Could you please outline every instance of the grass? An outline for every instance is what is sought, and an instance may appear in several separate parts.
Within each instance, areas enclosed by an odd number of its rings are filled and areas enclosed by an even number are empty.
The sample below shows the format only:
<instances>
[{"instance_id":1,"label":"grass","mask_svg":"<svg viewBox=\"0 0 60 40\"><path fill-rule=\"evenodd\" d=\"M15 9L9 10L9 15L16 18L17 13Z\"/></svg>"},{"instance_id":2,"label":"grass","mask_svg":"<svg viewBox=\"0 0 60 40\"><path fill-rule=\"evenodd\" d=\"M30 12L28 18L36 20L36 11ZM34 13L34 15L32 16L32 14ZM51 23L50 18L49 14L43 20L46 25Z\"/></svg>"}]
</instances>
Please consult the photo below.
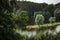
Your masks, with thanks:
<instances>
[{"instance_id":1,"label":"grass","mask_svg":"<svg viewBox=\"0 0 60 40\"><path fill-rule=\"evenodd\" d=\"M56 23L51 23L40 25L40 27L37 25L31 25L25 27L28 29L38 29L44 27L42 28L49 27L55 27L56 25L60 25L60 22L54 22Z\"/></svg>"}]
</instances>

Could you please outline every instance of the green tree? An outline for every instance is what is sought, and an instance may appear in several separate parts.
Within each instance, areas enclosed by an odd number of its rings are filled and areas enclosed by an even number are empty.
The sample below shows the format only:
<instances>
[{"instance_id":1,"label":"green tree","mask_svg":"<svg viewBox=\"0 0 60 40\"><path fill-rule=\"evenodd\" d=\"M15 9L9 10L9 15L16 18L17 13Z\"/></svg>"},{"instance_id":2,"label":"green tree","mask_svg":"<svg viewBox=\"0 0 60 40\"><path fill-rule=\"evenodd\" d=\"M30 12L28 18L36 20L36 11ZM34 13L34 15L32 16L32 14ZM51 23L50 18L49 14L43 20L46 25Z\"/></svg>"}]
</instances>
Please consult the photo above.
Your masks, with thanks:
<instances>
[{"instance_id":1,"label":"green tree","mask_svg":"<svg viewBox=\"0 0 60 40\"><path fill-rule=\"evenodd\" d=\"M54 23L56 20L56 18L54 17L50 17L49 20L50 23Z\"/></svg>"},{"instance_id":2,"label":"green tree","mask_svg":"<svg viewBox=\"0 0 60 40\"><path fill-rule=\"evenodd\" d=\"M34 17L37 17L35 16L39 14L43 14L43 12L41 11L37 11L39 12L34 12Z\"/></svg>"},{"instance_id":3,"label":"green tree","mask_svg":"<svg viewBox=\"0 0 60 40\"><path fill-rule=\"evenodd\" d=\"M58 7L54 12L54 16L56 17L56 21L59 22L60 21L59 17L60 19L60 9Z\"/></svg>"},{"instance_id":4,"label":"green tree","mask_svg":"<svg viewBox=\"0 0 60 40\"><path fill-rule=\"evenodd\" d=\"M56 4L55 3L56 8L59 8L60 10L60 2Z\"/></svg>"},{"instance_id":5,"label":"green tree","mask_svg":"<svg viewBox=\"0 0 60 40\"><path fill-rule=\"evenodd\" d=\"M20 40L19 37L21 38L21 36L14 31L16 30L12 30L16 28L15 27L13 23L11 13L13 13L13 5L10 4L15 4L15 2L17 1L13 0L13 3L10 2L12 1L6 0L2 1L4 0L0 0L0 40L18 40L19 39ZM21 40L23 40L22 38Z\"/></svg>"},{"instance_id":6,"label":"green tree","mask_svg":"<svg viewBox=\"0 0 60 40\"><path fill-rule=\"evenodd\" d=\"M45 20L44 19L44 23L48 23L50 21L48 20L51 16L51 14L47 11L43 11L43 15Z\"/></svg>"},{"instance_id":7,"label":"green tree","mask_svg":"<svg viewBox=\"0 0 60 40\"><path fill-rule=\"evenodd\" d=\"M29 16L28 18L28 13L29 12L25 11L18 10L15 14L13 13L12 15L13 19L18 26L23 27L27 25L28 20Z\"/></svg>"},{"instance_id":8,"label":"green tree","mask_svg":"<svg viewBox=\"0 0 60 40\"><path fill-rule=\"evenodd\" d=\"M55 6L56 5L51 4L49 5L45 8L44 7L44 11L48 11L51 15L52 16L54 16L54 10L56 9Z\"/></svg>"},{"instance_id":9,"label":"green tree","mask_svg":"<svg viewBox=\"0 0 60 40\"><path fill-rule=\"evenodd\" d=\"M40 14L38 14L37 16L36 14L35 23L38 24L39 26L41 26L39 25L44 23L44 16Z\"/></svg>"}]
</instances>

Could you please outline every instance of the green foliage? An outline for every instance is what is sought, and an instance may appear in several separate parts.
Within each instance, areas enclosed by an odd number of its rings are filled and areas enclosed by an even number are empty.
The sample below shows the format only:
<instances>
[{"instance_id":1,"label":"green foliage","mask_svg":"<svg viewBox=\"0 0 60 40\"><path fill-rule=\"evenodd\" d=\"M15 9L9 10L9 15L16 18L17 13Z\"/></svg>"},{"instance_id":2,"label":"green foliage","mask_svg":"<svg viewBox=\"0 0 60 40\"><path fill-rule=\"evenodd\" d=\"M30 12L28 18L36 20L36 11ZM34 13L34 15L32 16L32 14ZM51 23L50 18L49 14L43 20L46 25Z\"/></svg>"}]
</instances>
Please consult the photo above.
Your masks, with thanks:
<instances>
[{"instance_id":1,"label":"green foliage","mask_svg":"<svg viewBox=\"0 0 60 40\"><path fill-rule=\"evenodd\" d=\"M44 23L44 16L39 14L37 16L36 14L35 23L39 25Z\"/></svg>"},{"instance_id":2,"label":"green foliage","mask_svg":"<svg viewBox=\"0 0 60 40\"><path fill-rule=\"evenodd\" d=\"M4 0L0 0L0 40L17 40L16 37L18 35L15 35L15 31L12 29L16 29L15 28L14 24L12 20L11 14L13 11L12 5L11 4L15 3L15 1L13 1L13 3L10 2L12 1L6 0L2 1Z\"/></svg>"},{"instance_id":3,"label":"green foliage","mask_svg":"<svg viewBox=\"0 0 60 40\"><path fill-rule=\"evenodd\" d=\"M19 10L15 13L12 13L13 21L14 19L15 23L21 27L23 27L27 25L28 20L29 16L28 18L28 12L27 11L23 11Z\"/></svg>"},{"instance_id":4,"label":"green foliage","mask_svg":"<svg viewBox=\"0 0 60 40\"><path fill-rule=\"evenodd\" d=\"M44 23L48 23L50 21L48 20L51 16L51 15L48 11L44 11L43 14L45 21L44 19Z\"/></svg>"},{"instance_id":5,"label":"green foliage","mask_svg":"<svg viewBox=\"0 0 60 40\"><path fill-rule=\"evenodd\" d=\"M27 2L27 1L24 1L22 2L22 1L17 1L18 6L17 9L27 10L29 15L29 20L28 20L28 23L29 25L34 24L34 19L35 19L36 15L35 15L35 12L37 12L37 11L39 12L40 11L41 12L41 11L44 12L42 13L44 17L47 17L47 18L45 18L45 20L44 23L48 23L49 21L48 20L49 18L54 16L54 11L55 11L55 9L60 8L60 3L58 3L54 5L54 4L50 4L48 5L47 3L41 3L39 4L39 3ZM59 21L60 19L56 20ZM45 15L45 14L47 14ZM46 15L48 15L46 16ZM48 13L47 12L48 12ZM50 15L49 15L50 14ZM58 17L57 17L58 18Z\"/></svg>"},{"instance_id":6,"label":"green foliage","mask_svg":"<svg viewBox=\"0 0 60 40\"><path fill-rule=\"evenodd\" d=\"M59 15L60 11L60 9L58 7L54 12L54 16Z\"/></svg>"},{"instance_id":7,"label":"green foliage","mask_svg":"<svg viewBox=\"0 0 60 40\"><path fill-rule=\"evenodd\" d=\"M57 7L53 4L48 5L46 8L45 8L42 10L47 11L52 15L49 16L54 16L54 11L56 8L54 7Z\"/></svg>"},{"instance_id":8,"label":"green foliage","mask_svg":"<svg viewBox=\"0 0 60 40\"><path fill-rule=\"evenodd\" d=\"M53 23L57 20L56 19L55 17L50 17L49 21L51 22L49 23Z\"/></svg>"},{"instance_id":9,"label":"green foliage","mask_svg":"<svg viewBox=\"0 0 60 40\"><path fill-rule=\"evenodd\" d=\"M43 14L43 12L41 11L37 12L34 12L34 17L36 17L36 15L41 14Z\"/></svg>"},{"instance_id":10,"label":"green foliage","mask_svg":"<svg viewBox=\"0 0 60 40\"><path fill-rule=\"evenodd\" d=\"M60 19L60 9L58 7L54 12L54 16L56 17L56 21L60 21L59 17Z\"/></svg>"},{"instance_id":11,"label":"green foliage","mask_svg":"<svg viewBox=\"0 0 60 40\"><path fill-rule=\"evenodd\" d=\"M15 24L19 25L19 26L24 26L25 27L27 25L28 19L30 19L29 22L33 23L33 22L31 22L32 19L34 21L32 18L32 17L34 18L34 17L36 17L36 21L35 22L40 25L40 24L43 24L44 21L44 17L46 17L46 15L49 15L48 13L45 15L45 13L44 13L44 16L41 15L38 15L38 14L43 14L42 12L38 12L36 14L33 13L37 11L46 11L46 10L43 9L47 9L47 11L49 11L51 15L50 16L52 15L53 16L53 14L51 14L52 13L54 12L54 14L58 22L60 19L59 19L60 18L60 9L57 10L57 9L55 10L55 6L54 5L49 5L45 3L42 3L42 4L37 4L37 3L30 3L30 2L18 2L16 0L5 0L3 1L3 0L0 0L0 40L60 40L60 33L57 34L57 35L55 35L54 36L52 34L49 35L48 34L42 34L41 35L40 34L37 36L29 38L27 36L22 36L19 34L15 32L15 30L12 29L15 29L15 27L16 25ZM54 22L54 20L55 18L51 18L51 21ZM17 9L22 9L22 10L25 10L25 11L22 11ZM28 13L29 13L29 17L28 17ZM56 11L54 12L54 10ZM28 10L26 11L26 10ZM27 12L27 11L29 11ZM16 3L17 3L17 4ZM58 7L59 8L59 7ZM40 16L40 17L39 16ZM47 16L48 17L48 16ZM38 19L38 20L37 20ZM52 20L53 20L53 21ZM38 23L37 22L38 22Z\"/></svg>"},{"instance_id":12,"label":"green foliage","mask_svg":"<svg viewBox=\"0 0 60 40\"><path fill-rule=\"evenodd\" d=\"M58 4L55 4L57 10L58 7L60 10L60 3L56 3Z\"/></svg>"},{"instance_id":13,"label":"green foliage","mask_svg":"<svg viewBox=\"0 0 60 40\"><path fill-rule=\"evenodd\" d=\"M0 40L23 40L23 36L22 36L19 34L15 32L15 30L8 29L2 28L0 28Z\"/></svg>"},{"instance_id":14,"label":"green foliage","mask_svg":"<svg viewBox=\"0 0 60 40\"><path fill-rule=\"evenodd\" d=\"M20 22L21 26L26 26L28 21L28 12L26 11L22 11L20 14Z\"/></svg>"}]
</instances>

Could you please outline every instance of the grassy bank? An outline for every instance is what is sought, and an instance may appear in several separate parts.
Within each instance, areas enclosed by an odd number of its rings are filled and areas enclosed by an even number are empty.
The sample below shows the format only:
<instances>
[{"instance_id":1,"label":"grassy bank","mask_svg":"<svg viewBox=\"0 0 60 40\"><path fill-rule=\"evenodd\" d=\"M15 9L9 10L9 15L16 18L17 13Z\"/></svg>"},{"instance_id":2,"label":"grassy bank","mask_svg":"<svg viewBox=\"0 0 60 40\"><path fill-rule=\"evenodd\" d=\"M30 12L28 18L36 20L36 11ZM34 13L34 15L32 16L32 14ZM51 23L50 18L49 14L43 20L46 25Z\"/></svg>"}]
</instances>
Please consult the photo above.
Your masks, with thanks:
<instances>
[{"instance_id":1,"label":"grassy bank","mask_svg":"<svg viewBox=\"0 0 60 40\"><path fill-rule=\"evenodd\" d=\"M31 29L36 29L47 28L56 27L54 26L60 25L60 22L54 22L56 23L51 23L40 25L40 27L37 25L31 25L25 27L30 30Z\"/></svg>"}]
</instances>

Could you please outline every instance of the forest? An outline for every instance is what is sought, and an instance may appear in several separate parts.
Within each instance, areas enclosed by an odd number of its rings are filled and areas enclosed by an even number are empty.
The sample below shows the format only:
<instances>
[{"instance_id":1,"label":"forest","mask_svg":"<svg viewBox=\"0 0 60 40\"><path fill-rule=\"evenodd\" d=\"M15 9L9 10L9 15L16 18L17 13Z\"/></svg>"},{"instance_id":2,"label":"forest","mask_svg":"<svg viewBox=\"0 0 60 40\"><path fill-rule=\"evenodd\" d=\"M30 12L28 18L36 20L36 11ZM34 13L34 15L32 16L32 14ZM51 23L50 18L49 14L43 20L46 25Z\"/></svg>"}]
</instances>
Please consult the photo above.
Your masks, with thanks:
<instances>
[{"instance_id":1,"label":"forest","mask_svg":"<svg viewBox=\"0 0 60 40\"><path fill-rule=\"evenodd\" d=\"M56 34L54 34L55 30L55 29L58 25L60 28L60 3L54 4L40 3L36 3L28 1L24 1L10 0L0 0L0 40L60 40L60 32L56 32ZM36 31L37 32L35 36L31 35L33 36L29 37L25 34L23 35L19 33L21 31L19 30L25 31L25 30L29 32L29 31L33 32L31 31ZM50 34L48 30L52 30L52 31ZM19 32L16 32L17 29Z\"/></svg>"}]
</instances>

